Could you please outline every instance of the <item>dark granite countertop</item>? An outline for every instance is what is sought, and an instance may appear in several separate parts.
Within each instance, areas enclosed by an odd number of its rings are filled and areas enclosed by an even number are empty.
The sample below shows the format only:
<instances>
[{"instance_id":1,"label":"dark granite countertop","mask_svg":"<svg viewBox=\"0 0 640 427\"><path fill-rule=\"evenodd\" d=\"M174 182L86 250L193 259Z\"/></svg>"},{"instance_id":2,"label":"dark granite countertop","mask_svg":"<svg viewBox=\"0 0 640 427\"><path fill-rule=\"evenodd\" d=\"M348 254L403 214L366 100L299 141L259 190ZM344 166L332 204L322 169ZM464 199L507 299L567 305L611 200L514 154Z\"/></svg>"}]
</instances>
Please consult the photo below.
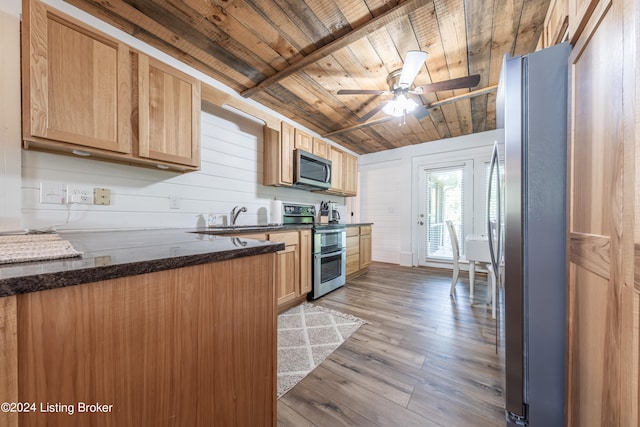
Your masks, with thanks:
<instances>
[{"instance_id":1,"label":"dark granite countertop","mask_svg":"<svg viewBox=\"0 0 640 427\"><path fill-rule=\"evenodd\" d=\"M70 241L74 248L84 253L81 257L69 258L47 261L28 262L0 265L0 297L123 277L255 255L283 250L285 246L281 243L221 236L221 233L208 229L156 229L152 230L134 230L64 233L58 233L62 238ZM240 233L235 229L234 234Z\"/></svg>"},{"instance_id":2,"label":"dark granite countertop","mask_svg":"<svg viewBox=\"0 0 640 427\"><path fill-rule=\"evenodd\" d=\"M361 223L350 223L346 224L347 227L362 226L373 225L373 223L368 222L365 222Z\"/></svg>"},{"instance_id":3,"label":"dark granite countertop","mask_svg":"<svg viewBox=\"0 0 640 427\"><path fill-rule=\"evenodd\" d=\"M309 229L313 228L313 224L287 224L285 225L253 225L229 226L214 227L198 228L195 232L204 234L225 235L235 235L249 233L267 233L271 231L292 231L304 229Z\"/></svg>"}]
</instances>

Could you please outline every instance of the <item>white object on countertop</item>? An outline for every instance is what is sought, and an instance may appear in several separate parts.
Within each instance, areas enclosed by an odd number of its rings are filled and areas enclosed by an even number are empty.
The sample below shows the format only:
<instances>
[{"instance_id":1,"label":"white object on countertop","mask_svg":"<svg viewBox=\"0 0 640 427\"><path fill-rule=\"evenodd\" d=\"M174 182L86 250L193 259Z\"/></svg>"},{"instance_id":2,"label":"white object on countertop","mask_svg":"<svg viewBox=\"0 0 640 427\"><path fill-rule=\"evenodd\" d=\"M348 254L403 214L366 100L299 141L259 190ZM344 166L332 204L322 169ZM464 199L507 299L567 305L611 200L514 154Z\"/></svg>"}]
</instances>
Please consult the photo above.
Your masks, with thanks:
<instances>
[{"instance_id":1,"label":"white object on countertop","mask_svg":"<svg viewBox=\"0 0 640 427\"><path fill-rule=\"evenodd\" d=\"M269 219L270 224L278 225L282 224L283 220L283 204L281 200L274 199L270 201Z\"/></svg>"}]
</instances>

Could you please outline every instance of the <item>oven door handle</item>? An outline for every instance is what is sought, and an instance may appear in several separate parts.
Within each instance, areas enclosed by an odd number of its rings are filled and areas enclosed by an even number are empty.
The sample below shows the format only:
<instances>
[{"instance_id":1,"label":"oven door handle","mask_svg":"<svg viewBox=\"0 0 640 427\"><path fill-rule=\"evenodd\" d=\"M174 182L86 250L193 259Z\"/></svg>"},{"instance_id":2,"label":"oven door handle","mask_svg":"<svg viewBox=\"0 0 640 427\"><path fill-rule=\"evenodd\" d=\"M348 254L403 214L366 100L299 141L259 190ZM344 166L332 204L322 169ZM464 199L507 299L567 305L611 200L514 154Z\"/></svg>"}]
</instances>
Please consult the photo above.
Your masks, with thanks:
<instances>
[{"instance_id":1,"label":"oven door handle","mask_svg":"<svg viewBox=\"0 0 640 427\"><path fill-rule=\"evenodd\" d=\"M339 255L340 255L346 252L346 249L344 248L340 249L340 250L327 253L314 253L314 257L316 258L320 258L320 259L334 256Z\"/></svg>"}]
</instances>

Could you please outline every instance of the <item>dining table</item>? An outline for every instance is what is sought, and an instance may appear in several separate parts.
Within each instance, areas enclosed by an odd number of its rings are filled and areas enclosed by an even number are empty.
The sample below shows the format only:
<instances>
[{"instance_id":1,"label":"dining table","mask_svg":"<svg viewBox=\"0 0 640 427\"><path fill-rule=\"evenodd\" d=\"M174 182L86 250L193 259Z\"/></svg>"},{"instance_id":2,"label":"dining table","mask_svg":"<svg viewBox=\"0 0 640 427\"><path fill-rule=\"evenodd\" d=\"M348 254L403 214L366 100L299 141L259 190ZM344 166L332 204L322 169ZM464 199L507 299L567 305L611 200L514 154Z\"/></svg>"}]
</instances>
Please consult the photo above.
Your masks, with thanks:
<instances>
[{"instance_id":1,"label":"dining table","mask_svg":"<svg viewBox=\"0 0 640 427\"><path fill-rule=\"evenodd\" d=\"M465 253L464 255L469 264L470 299L473 301L474 296L475 270L476 263L486 264L491 284L491 290L487 294L487 303L492 302L492 314L495 319L495 306L493 293L495 288L495 279L493 269L489 267L492 263L489 247L488 236L484 234L470 234L465 237Z\"/></svg>"}]
</instances>

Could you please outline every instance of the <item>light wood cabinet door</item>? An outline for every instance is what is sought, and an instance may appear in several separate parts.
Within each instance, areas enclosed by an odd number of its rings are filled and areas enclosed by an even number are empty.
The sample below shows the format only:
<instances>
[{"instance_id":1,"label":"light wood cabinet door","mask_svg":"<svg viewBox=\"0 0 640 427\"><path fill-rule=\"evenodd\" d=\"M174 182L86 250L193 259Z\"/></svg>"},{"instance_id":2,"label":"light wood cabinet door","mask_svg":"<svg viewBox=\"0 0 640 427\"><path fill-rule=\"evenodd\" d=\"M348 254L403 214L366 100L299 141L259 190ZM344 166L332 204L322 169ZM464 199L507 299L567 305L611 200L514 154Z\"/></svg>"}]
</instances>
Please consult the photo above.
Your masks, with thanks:
<instances>
[{"instance_id":1,"label":"light wood cabinet door","mask_svg":"<svg viewBox=\"0 0 640 427\"><path fill-rule=\"evenodd\" d=\"M276 278L277 304L281 305L296 298L299 286L299 259L297 246L286 246L284 250L276 253Z\"/></svg>"},{"instance_id":2,"label":"light wood cabinet door","mask_svg":"<svg viewBox=\"0 0 640 427\"><path fill-rule=\"evenodd\" d=\"M358 170L357 157L345 152L343 154L343 192L345 196L357 196L357 190Z\"/></svg>"},{"instance_id":3,"label":"light wood cabinet door","mask_svg":"<svg viewBox=\"0 0 640 427\"><path fill-rule=\"evenodd\" d=\"M104 35L86 30L75 21L66 18L37 0L23 1L23 56L22 60L23 90L23 137L26 141L41 138L121 153L131 153L131 117L131 73L129 47Z\"/></svg>"},{"instance_id":4,"label":"light wood cabinet door","mask_svg":"<svg viewBox=\"0 0 640 427\"><path fill-rule=\"evenodd\" d=\"M276 242L280 242L286 245L284 250L277 252L276 271L277 304L279 306L292 300L299 296L300 284L300 245L298 231L292 232L282 232L269 234L269 241Z\"/></svg>"},{"instance_id":5,"label":"light wood cabinet door","mask_svg":"<svg viewBox=\"0 0 640 427\"><path fill-rule=\"evenodd\" d=\"M371 234L360 234L360 249L359 253L360 259L360 263L359 268L362 269L367 268L371 264L372 256L371 257L372 251L372 247Z\"/></svg>"},{"instance_id":6,"label":"light wood cabinet door","mask_svg":"<svg viewBox=\"0 0 640 427\"><path fill-rule=\"evenodd\" d=\"M290 124L282 121L280 131L264 126L263 151L263 184L274 186L289 186L293 184L293 160L295 136L294 134L295 130Z\"/></svg>"},{"instance_id":7,"label":"light wood cabinet door","mask_svg":"<svg viewBox=\"0 0 640 427\"><path fill-rule=\"evenodd\" d=\"M301 130L296 128L295 131L295 148L303 150L311 153L313 150L313 143L311 135L310 135L305 132Z\"/></svg>"},{"instance_id":8,"label":"light wood cabinet door","mask_svg":"<svg viewBox=\"0 0 640 427\"><path fill-rule=\"evenodd\" d=\"M330 147L329 150L330 159L332 163L331 183L331 187L329 192L339 194L343 193L343 151L337 149L333 147Z\"/></svg>"},{"instance_id":9,"label":"light wood cabinet door","mask_svg":"<svg viewBox=\"0 0 640 427\"><path fill-rule=\"evenodd\" d=\"M354 273L358 272L360 268L360 239L358 231L358 227L347 227L346 248L346 275L349 276ZM355 235L349 235L349 231L353 229L356 231Z\"/></svg>"},{"instance_id":10,"label":"light wood cabinet door","mask_svg":"<svg viewBox=\"0 0 640 427\"><path fill-rule=\"evenodd\" d=\"M305 295L312 291L312 237L311 230L301 230L300 233L300 290L300 296Z\"/></svg>"},{"instance_id":11,"label":"light wood cabinet door","mask_svg":"<svg viewBox=\"0 0 640 427\"><path fill-rule=\"evenodd\" d=\"M320 139L314 137L313 140L313 149L312 153L316 155L325 159L329 159L329 152L328 154L329 145L327 142Z\"/></svg>"},{"instance_id":12,"label":"light wood cabinet door","mask_svg":"<svg viewBox=\"0 0 640 427\"><path fill-rule=\"evenodd\" d=\"M198 80L143 54L137 54L137 61L138 133L138 156L161 161L199 167L200 163L200 111L201 105L200 84Z\"/></svg>"},{"instance_id":13,"label":"light wood cabinet door","mask_svg":"<svg viewBox=\"0 0 640 427\"><path fill-rule=\"evenodd\" d=\"M639 6L637 1L601 0L591 15L570 56L569 160L568 213L568 259L569 263L567 290L567 353L566 426L638 426L639 375L640 271L640 201L638 191L640 181L638 136L640 127L638 88L639 77L637 37ZM594 2L572 2L582 4L582 10Z\"/></svg>"}]
</instances>

